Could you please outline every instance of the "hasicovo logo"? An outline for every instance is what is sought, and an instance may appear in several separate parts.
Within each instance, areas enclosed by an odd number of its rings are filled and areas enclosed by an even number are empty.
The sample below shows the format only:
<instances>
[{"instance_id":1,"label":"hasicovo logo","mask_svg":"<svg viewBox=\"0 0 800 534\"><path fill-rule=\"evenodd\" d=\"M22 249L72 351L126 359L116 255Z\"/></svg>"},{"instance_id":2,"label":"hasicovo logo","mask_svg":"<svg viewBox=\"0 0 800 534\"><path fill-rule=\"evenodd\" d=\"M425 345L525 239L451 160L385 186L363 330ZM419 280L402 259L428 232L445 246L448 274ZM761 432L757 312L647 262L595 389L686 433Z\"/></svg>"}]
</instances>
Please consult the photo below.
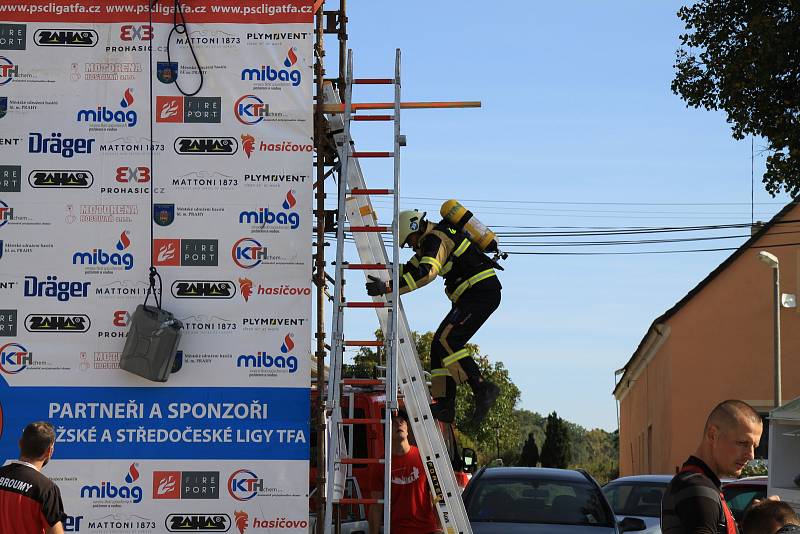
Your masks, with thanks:
<instances>
[{"instance_id":1,"label":"hasicovo logo","mask_svg":"<svg viewBox=\"0 0 800 534\"><path fill-rule=\"evenodd\" d=\"M136 112L130 108L134 102L133 91L129 88L124 91L123 96L119 103L120 109L110 109L105 106L99 106L95 109L85 109L78 111L76 120L79 122L86 122L110 124L127 124L128 127L134 127L138 121L138 117Z\"/></svg>"},{"instance_id":2,"label":"hasicovo logo","mask_svg":"<svg viewBox=\"0 0 800 534\"><path fill-rule=\"evenodd\" d=\"M260 225L262 228L268 225L274 225L287 226L291 229L298 229L300 222L300 217L298 213L294 211L287 211L296 205L295 190L290 190L287 194L282 206L284 211L271 211L269 207L262 207L255 210L239 212L239 224L253 224Z\"/></svg>"},{"instance_id":3,"label":"hasicovo logo","mask_svg":"<svg viewBox=\"0 0 800 534\"><path fill-rule=\"evenodd\" d=\"M98 35L95 30L85 29L40 29L35 32L34 41L38 46L75 47L94 47L98 42Z\"/></svg>"},{"instance_id":4,"label":"hasicovo logo","mask_svg":"<svg viewBox=\"0 0 800 534\"><path fill-rule=\"evenodd\" d=\"M123 251L127 250L131 243L129 236L130 232L127 229L120 234L120 237L115 247L118 252L107 252L100 248L96 248L89 252L77 252L73 254L72 259L73 265L99 265L104 266L109 265L123 267L126 271L131 270L134 266L134 259L133 254Z\"/></svg>"},{"instance_id":5,"label":"hasicovo logo","mask_svg":"<svg viewBox=\"0 0 800 534\"><path fill-rule=\"evenodd\" d=\"M9 374L16 374L24 370L28 365L33 363L33 353L28 351L28 349L22 345L17 343L9 343L4 345L0 346L0 371Z\"/></svg>"},{"instance_id":6,"label":"hasicovo logo","mask_svg":"<svg viewBox=\"0 0 800 534\"><path fill-rule=\"evenodd\" d=\"M132 485L139 479L139 474L136 463L130 465L128 472L123 479L126 484L116 485L109 481L102 481L97 485L86 485L81 487L80 493L80 497L84 498L100 500L118 500L129 501L133 503L137 503L141 502L143 494L142 488L137 485Z\"/></svg>"},{"instance_id":7,"label":"hasicovo logo","mask_svg":"<svg viewBox=\"0 0 800 534\"><path fill-rule=\"evenodd\" d=\"M236 153L238 149L238 141L232 137L177 137L174 143L174 149L177 154L182 155L232 155Z\"/></svg>"},{"instance_id":8,"label":"hasicovo logo","mask_svg":"<svg viewBox=\"0 0 800 534\"><path fill-rule=\"evenodd\" d=\"M87 170L34 170L29 174L28 181L32 188L43 188L56 189L60 188L67 189L83 189L91 187L94 181L93 174Z\"/></svg>"}]
</instances>

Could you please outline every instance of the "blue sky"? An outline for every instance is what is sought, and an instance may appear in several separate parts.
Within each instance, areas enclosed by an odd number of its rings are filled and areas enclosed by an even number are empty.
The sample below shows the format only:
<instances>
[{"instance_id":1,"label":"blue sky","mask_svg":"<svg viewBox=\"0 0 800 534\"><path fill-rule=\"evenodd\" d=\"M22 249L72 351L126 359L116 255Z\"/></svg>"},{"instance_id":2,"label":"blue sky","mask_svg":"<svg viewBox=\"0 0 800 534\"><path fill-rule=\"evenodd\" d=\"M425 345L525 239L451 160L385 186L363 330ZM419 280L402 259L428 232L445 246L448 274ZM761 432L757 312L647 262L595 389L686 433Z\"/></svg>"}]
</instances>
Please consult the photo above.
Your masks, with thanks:
<instances>
[{"instance_id":1,"label":"blue sky","mask_svg":"<svg viewBox=\"0 0 800 534\"><path fill-rule=\"evenodd\" d=\"M402 129L409 139L401 159L403 208L418 207L435 214L444 198L460 198L484 223L506 232L505 226L648 226L688 226L750 222L751 174L750 140L734 141L722 113L690 109L669 90L681 26L676 14L682 3L670 1L473 2L348 2L350 46L354 49L356 77L391 75L395 48L403 51L403 100L481 100L482 109L407 111L402 116ZM718 265L731 252L706 252L686 254L587 256L515 255L505 262L503 304L473 340L491 360L503 360L522 393L520 407L547 414L552 411L587 428L616 429L613 372L625 364L652 322ZM403 298L411 327L420 331L434 330L449 308L440 281ZM771 198L759 183L765 160L755 139L756 219L769 219L789 198ZM361 150L390 150L391 133L386 125L356 124L353 137ZM620 251L736 247L745 240L738 238L718 241L605 248ZM388 184L392 174L387 162L365 162L367 183L375 188ZM388 88L359 86L354 101L389 100ZM375 328L374 316L350 316L349 325L366 332ZM335 39L327 36L328 76L335 74ZM528 246L512 251L595 250ZM743 235L748 231L739 229L713 235ZM388 210L378 210L384 221L391 220Z\"/></svg>"}]
</instances>

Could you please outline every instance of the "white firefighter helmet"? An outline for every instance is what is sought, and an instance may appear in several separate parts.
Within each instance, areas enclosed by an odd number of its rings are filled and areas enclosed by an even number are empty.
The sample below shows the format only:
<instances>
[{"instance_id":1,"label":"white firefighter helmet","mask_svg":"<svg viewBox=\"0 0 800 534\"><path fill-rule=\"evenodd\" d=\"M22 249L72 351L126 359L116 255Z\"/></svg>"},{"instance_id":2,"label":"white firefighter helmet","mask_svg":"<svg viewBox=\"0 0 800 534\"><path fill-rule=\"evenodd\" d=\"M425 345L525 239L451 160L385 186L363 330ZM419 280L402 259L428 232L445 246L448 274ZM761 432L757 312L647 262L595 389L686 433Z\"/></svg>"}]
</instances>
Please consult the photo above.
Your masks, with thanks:
<instances>
[{"instance_id":1,"label":"white firefighter helmet","mask_svg":"<svg viewBox=\"0 0 800 534\"><path fill-rule=\"evenodd\" d=\"M415 210L406 210L399 213L399 236L398 236L401 247L405 246L408 238L412 233L416 232L422 228L422 222L427 212L422 212Z\"/></svg>"}]
</instances>

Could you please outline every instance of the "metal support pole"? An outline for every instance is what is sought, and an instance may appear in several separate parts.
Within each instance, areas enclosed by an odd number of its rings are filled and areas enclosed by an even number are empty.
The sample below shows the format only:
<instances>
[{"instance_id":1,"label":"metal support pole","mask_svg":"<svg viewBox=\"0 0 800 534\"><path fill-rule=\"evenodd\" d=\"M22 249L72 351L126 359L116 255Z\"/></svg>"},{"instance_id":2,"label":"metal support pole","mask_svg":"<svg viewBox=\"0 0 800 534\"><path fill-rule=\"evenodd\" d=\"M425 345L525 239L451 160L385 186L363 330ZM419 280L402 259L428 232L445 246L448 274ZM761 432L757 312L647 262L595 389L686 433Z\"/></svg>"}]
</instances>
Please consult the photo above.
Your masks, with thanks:
<instances>
[{"instance_id":1,"label":"metal support pole","mask_svg":"<svg viewBox=\"0 0 800 534\"><path fill-rule=\"evenodd\" d=\"M780 326L780 311L781 307L780 296L780 287L779 266L776 265L773 270L774 292L774 389L774 400L776 408L780 406L782 402L781 381L781 349Z\"/></svg>"}]
</instances>

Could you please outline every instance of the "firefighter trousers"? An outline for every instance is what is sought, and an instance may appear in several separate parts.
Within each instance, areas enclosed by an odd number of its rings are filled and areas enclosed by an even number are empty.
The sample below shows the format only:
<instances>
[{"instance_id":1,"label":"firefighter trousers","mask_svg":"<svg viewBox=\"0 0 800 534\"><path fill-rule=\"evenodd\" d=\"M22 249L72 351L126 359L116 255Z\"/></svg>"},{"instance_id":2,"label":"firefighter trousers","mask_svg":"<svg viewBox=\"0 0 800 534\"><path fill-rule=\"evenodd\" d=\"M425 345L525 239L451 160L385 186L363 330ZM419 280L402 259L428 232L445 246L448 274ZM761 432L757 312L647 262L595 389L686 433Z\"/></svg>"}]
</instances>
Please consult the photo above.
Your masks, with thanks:
<instances>
[{"instance_id":1,"label":"firefighter trousers","mask_svg":"<svg viewBox=\"0 0 800 534\"><path fill-rule=\"evenodd\" d=\"M432 340L430 353L432 382L431 393L434 398L455 399L457 385L468 381L473 387L482 379L478 365L469 354L465 346L476 332L499 306L501 298L500 288L494 289L472 288L461 295L437 329Z\"/></svg>"}]
</instances>

